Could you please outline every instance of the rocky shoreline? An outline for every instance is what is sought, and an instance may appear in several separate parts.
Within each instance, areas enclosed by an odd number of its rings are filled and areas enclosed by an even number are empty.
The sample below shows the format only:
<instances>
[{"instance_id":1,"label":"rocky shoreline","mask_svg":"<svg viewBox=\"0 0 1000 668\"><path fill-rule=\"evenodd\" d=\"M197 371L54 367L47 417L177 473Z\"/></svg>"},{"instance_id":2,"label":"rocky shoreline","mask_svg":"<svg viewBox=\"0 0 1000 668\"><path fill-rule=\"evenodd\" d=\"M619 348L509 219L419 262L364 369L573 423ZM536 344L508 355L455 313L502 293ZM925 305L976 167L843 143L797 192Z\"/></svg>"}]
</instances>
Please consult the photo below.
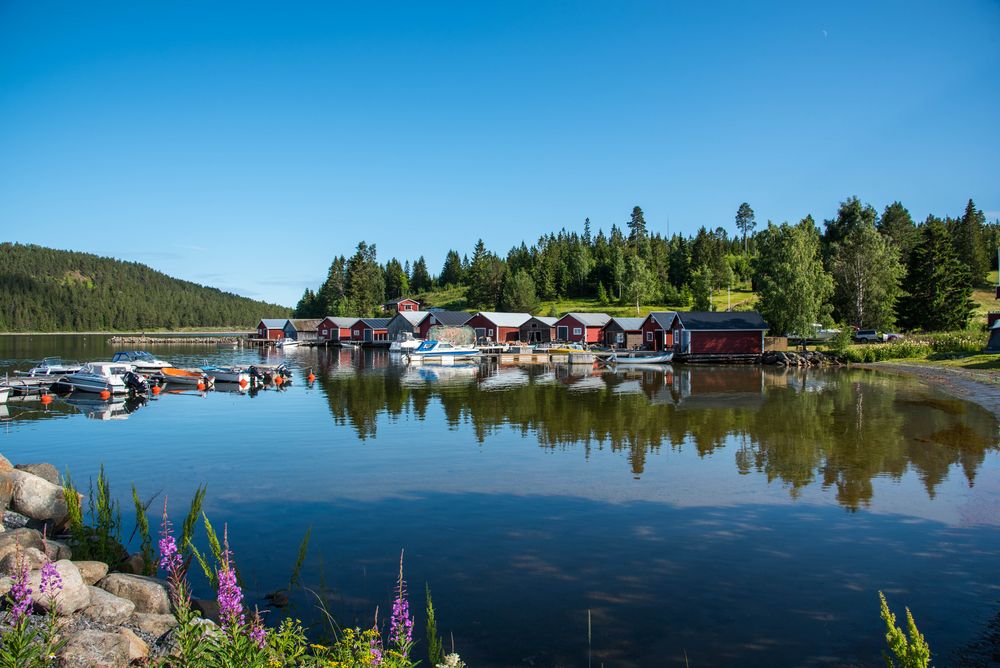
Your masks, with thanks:
<instances>
[{"instance_id":1,"label":"rocky shoreline","mask_svg":"<svg viewBox=\"0 0 1000 668\"><path fill-rule=\"evenodd\" d=\"M160 579L137 574L143 568L134 555L125 560L113 572L103 561L73 560L73 551L65 533L68 520L68 509L58 471L51 464L25 464L14 466L0 454L0 507L4 520L0 532L0 579L0 595L7 596L15 582L13 575L21 569L27 569L34 607L28 624L44 625L51 610L56 607L59 639L65 642L56 656L55 665L65 668L124 668L131 665L146 665L154 658L170 655L173 644L172 631L178 622L173 614L168 583ZM61 579L61 590L54 596L46 595L41 585L43 567L50 563Z\"/></svg>"},{"instance_id":2,"label":"rocky shoreline","mask_svg":"<svg viewBox=\"0 0 1000 668\"><path fill-rule=\"evenodd\" d=\"M817 367L844 366L844 362L834 354L817 351L794 352L790 351L767 351L760 358L760 364L781 367Z\"/></svg>"},{"instance_id":3,"label":"rocky shoreline","mask_svg":"<svg viewBox=\"0 0 1000 668\"><path fill-rule=\"evenodd\" d=\"M247 337L231 336L162 336L158 337L141 335L142 336L113 336L108 339L109 344L115 346L127 345L132 346L143 346L153 344L161 345L166 344L200 345L211 344L223 344L236 346L245 341Z\"/></svg>"}]
</instances>

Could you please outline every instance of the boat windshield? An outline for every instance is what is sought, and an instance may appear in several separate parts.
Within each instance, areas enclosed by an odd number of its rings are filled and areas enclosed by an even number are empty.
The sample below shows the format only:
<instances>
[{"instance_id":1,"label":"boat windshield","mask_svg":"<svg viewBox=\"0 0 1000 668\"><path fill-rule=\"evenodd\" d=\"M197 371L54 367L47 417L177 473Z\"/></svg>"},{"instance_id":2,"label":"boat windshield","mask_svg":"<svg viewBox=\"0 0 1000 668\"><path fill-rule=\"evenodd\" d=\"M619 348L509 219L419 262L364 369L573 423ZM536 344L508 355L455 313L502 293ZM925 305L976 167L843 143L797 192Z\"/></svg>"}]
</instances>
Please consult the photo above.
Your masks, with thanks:
<instances>
[{"instance_id":1,"label":"boat windshield","mask_svg":"<svg viewBox=\"0 0 1000 668\"><path fill-rule=\"evenodd\" d=\"M447 342L441 342L438 347L441 349L453 349L454 347L451 343Z\"/></svg>"},{"instance_id":2,"label":"boat windshield","mask_svg":"<svg viewBox=\"0 0 1000 668\"><path fill-rule=\"evenodd\" d=\"M46 357L41 361L40 366L44 367L49 366L61 366L63 363L61 357Z\"/></svg>"},{"instance_id":3,"label":"boat windshield","mask_svg":"<svg viewBox=\"0 0 1000 668\"><path fill-rule=\"evenodd\" d=\"M146 352L136 352L132 354L134 359L140 360L148 362L153 362L157 361L150 353Z\"/></svg>"},{"instance_id":4,"label":"boat windshield","mask_svg":"<svg viewBox=\"0 0 1000 668\"><path fill-rule=\"evenodd\" d=\"M417 349L417 352L424 352L432 350L438 345L438 342L433 340L428 340L421 343Z\"/></svg>"}]
</instances>

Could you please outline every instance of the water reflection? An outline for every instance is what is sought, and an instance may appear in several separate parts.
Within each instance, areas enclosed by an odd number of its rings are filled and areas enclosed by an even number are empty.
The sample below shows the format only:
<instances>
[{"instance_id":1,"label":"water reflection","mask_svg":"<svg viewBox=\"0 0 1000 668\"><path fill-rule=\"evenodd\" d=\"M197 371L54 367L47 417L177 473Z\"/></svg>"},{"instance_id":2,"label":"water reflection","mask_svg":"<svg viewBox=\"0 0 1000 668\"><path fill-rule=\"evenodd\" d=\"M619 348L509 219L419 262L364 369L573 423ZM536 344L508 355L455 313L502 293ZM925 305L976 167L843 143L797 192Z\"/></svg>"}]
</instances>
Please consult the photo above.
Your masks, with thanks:
<instances>
[{"instance_id":1,"label":"water reflection","mask_svg":"<svg viewBox=\"0 0 1000 668\"><path fill-rule=\"evenodd\" d=\"M468 423L480 444L499 428L512 426L533 437L541 448L578 448L585 457L595 447L626 453L632 475L640 478L650 457L662 451L692 448L702 457L729 448L739 473L757 472L783 484L794 499L810 484L835 490L837 502L852 511L870 504L874 493L873 481L880 477L898 479L910 469L916 472L930 498L956 463L971 486L987 452L996 447L997 422L990 413L966 402L946 400L868 371L789 371L755 367L674 367L618 371L564 366L484 367L411 367L395 364L383 354L358 355L340 351L320 358L318 381L337 425L350 425L361 440L377 437L380 416L411 415L423 421L432 402L440 405L450 426Z\"/></svg>"}]
</instances>

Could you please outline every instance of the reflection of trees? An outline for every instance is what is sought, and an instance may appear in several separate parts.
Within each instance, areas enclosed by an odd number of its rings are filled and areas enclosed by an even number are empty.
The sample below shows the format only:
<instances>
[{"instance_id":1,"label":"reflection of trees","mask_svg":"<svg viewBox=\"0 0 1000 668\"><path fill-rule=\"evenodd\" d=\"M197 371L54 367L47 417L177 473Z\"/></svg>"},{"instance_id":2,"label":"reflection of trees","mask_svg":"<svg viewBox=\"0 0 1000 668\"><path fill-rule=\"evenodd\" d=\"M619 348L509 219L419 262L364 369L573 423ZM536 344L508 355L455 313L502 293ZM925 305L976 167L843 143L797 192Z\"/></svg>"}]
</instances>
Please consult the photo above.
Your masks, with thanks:
<instances>
[{"instance_id":1,"label":"reflection of trees","mask_svg":"<svg viewBox=\"0 0 1000 668\"><path fill-rule=\"evenodd\" d=\"M897 379L863 372L774 372L757 368L678 368L672 373L633 371L623 373L553 370L541 366L523 369L511 384L483 383L485 375L430 375L435 382L410 381L414 371L391 365L367 366L354 357L346 367L342 358L320 368L320 381L337 424L351 424L362 439L375 436L379 416L411 414L423 420L433 402L440 407L450 428L467 423L480 443L496 430L512 428L536 439L541 447L555 449L582 448L586 457L595 448L625 453L634 476L642 475L648 457L663 448L692 448L702 457L727 447L734 450L739 473L762 472L769 481L782 481L793 496L817 481L825 488L835 488L837 501L852 510L870 503L876 476L900 477L912 466L931 496L955 464L959 464L971 486L987 451L995 446L996 422L992 415L962 402L925 398Z\"/></svg>"}]
</instances>

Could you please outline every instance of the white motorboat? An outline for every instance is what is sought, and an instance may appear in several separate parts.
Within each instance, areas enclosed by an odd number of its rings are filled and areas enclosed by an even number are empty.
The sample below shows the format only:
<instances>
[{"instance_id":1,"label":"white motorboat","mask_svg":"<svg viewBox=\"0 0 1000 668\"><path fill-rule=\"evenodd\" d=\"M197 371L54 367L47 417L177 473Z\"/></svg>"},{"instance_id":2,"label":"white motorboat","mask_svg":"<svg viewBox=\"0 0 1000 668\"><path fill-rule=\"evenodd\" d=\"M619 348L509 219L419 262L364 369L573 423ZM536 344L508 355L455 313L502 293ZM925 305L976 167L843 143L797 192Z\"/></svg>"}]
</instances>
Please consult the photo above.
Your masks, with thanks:
<instances>
[{"instance_id":1,"label":"white motorboat","mask_svg":"<svg viewBox=\"0 0 1000 668\"><path fill-rule=\"evenodd\" d=\"M611 364L622 365L636 365L665 364L670 362L673 356L673 352L658 353L641 353L634 352L630 353L613 353L607 361Z\"/></svg>"},{"instance_id":2,"label":"white motorboat","mask_svg":"<svg viewBox=\"0 0 1000 668\"><path fill-rule=\"evenodd\" d=\"M246 368L231 366L206 366L201 369L206 375L212 378L219 383L249 384L250 380L250 376Z\"/></svg>"},{"instance_id":3,"label":"white motorboat","mask_svg":"<svg viewBox=\"0 0 1000 668\"><path fill-rule=\"evenodd\" d=\"M423 341L415 338L412 333L406 332L400 334L397 339L391 342L389 349L389 353L400 353L398 354L408 353L417 349Z\"/></svg>"},{"instance_id":4,"label":"white motorboat","mask_svg":"<svg viewBox=\"0 0 1000 668\"><path fill-rule=\"evenodd\" d=\"M283 338L285 339L278 340L275 345L277 348L286 349L290 349L299 346L299 341L295 339L287 338Z\"/></svg>"},{"instance_id":5,"label":"white motorboat","mask_svg":"<svg viewBox=\"0 0 1000 668\"><path fill-rule=\"evenodd\" d=\"M407 353L411 361L448 360L478 358L481 354L480 350L474 346L468 345L457 345L446 341L428 340L423 342L415 349Z\"/></svg>"},{"instance_id":6,"label":"white motorboat","mask_svg":"<svg viewBox=\"0 0 1000 668\"><path fill-rule=\"evenodd\" d=\"M112 359L113 362L131 365L136 372L144 375L157 373L162 371L163 369L172 367L171 363L156 358L147 352L141 351L120 351L115 353Z\"/></svg>"},{"instance_id":7,"label":"white motorboat","mask_svg":"<svg viewBox=\"0 0 1000 668\"><path fill-rule=\"evenodd\" d=\"M82 366L79 371L65 376L65 382L75 390L99 393L106 390L114 394L127 394L129 389L124 376L132 372L131 365L111 362L91 362Z\"/></svg>"},{"instance_id":8,"label":"white motorboat","mask_svg":"<svg viewBox=\"0 0 1000 668\"><path fill-rule=\"evenodd\" d=\"M38 376L60 376L65 374L74 373L80 370L82 365L74 363L66 363L59 357L46 357L38 365L26 371L15 371L16 375L33 377Z\"/></svg>"},{"instance_id":9,"label":"white motorboat","mask_svg":"<svg viewBox=\"0 0 1000 668\"><path fill-rule=\"evenodd\" d=\"M11 392L11 387L0 387L0 404L5 404Z\"/></svg>"}]
</instances>

